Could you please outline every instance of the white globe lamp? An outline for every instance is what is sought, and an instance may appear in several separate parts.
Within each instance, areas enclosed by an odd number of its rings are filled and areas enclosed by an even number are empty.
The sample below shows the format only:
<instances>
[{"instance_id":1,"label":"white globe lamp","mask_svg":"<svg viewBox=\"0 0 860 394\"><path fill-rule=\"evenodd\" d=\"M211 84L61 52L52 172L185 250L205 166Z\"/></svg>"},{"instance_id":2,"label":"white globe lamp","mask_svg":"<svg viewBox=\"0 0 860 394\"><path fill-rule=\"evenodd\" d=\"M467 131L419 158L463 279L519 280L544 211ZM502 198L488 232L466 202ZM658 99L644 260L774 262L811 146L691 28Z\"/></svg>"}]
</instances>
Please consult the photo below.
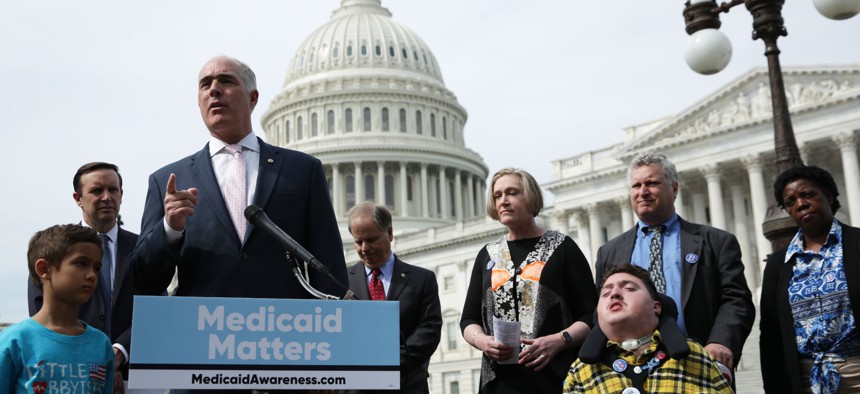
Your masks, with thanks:
<instances>
[{"instance_id":1,"label":"white globe lamp","mask_svg":"<svg viewBox=\"0 0 860 394\"><path fill-rule=\"evenodd\" d=\"M841 20L848 19L860 13L860 0L813 0L814 5L820 14L830 19L837 20Z\"/></svg>"},{"instance_id":2,"label":"white globe lamp","mask_svg":"<svg viewBox=\"0 0 860 394\"><path fill-rule=\"evenodd\" d=\"M700 30L689 36L685 51L685 59L689 67L700 74L709 75L717 73L724 69L730 61L732 53L732 47L730 41L723 33L716 29L710 28Z\"/></svg>"}]
</instances>

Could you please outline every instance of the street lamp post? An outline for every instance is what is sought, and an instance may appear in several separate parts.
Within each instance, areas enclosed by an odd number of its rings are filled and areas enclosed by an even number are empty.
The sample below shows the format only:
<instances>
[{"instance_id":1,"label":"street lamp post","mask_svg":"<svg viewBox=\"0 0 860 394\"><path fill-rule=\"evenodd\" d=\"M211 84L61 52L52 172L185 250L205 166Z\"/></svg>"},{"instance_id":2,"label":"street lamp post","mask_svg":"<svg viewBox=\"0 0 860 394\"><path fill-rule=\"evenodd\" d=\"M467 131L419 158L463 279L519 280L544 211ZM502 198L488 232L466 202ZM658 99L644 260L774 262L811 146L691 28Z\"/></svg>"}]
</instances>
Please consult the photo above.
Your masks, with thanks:
<instances>
[{"instance_id":1,"label":"street lamp post","mask_svg":"<svg viewBox=\"0 0 860 394\"><path fill-rule=\"evenodd\" d=\"M720 13L727 12L737 5L744 4L753 17L752 40L761 39L765 44L765 53L768 63L768 71L771 93L774 134L774 176L791 168L803 165L796 142L790 117L779 57L780 51L777 45L777 38L787 35L781 12L784 0L733 0L717 5L716 0L687 0L683 13L686 23L686 31L690 36L685 57L689 66L695 71L704 74L713 74L722 70L728 63L731 57L731 45L726 37L718 30L721 24L719 18ZM772 202L761 228L775 250L789 242L795 233L797 228L793 221ZM860 12L860 0L815 0L815 6L824 16L833 19L847 19Z\"/></svg>"}]
</instances>

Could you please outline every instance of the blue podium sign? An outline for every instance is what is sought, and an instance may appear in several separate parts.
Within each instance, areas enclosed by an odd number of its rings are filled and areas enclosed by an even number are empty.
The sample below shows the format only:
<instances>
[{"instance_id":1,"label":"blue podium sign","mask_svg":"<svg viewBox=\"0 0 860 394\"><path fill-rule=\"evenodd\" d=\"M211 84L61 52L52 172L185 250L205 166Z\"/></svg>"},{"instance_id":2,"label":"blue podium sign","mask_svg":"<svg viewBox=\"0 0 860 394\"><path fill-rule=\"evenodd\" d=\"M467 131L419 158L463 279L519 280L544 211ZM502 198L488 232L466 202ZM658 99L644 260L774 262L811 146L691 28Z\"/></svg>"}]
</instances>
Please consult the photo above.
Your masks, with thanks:
<instances>
[{"instance_id":1,"label":"blue podium sign","mask_svg":"<svg viewBox=\"0 0 860 394\"><path fill-rule=\"evenodd\" d=\"M399 304L394 302L190 297L135 296L129 381L129 388L220 389L302 389L399 389Z\"/></svg>"}]
</instances>

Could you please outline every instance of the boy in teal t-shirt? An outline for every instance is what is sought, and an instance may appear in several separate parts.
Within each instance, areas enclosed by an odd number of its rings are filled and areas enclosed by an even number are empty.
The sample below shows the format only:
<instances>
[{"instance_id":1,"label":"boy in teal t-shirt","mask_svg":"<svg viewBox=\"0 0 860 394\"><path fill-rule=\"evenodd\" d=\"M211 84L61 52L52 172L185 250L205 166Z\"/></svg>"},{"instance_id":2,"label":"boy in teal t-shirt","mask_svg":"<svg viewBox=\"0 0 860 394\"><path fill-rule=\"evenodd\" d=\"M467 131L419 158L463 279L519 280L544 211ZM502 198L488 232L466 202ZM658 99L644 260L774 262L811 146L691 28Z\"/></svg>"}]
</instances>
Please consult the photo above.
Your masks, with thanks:
<instances>
[{"instance_id":1,"label":"boy in teal t-shirt","mask_svg":"<svg viewBox=\"0 0 860 394\"><path fill-rule=\"evenodd\" d=\"M101 267L102 243L95 230L77 225L57 225L36 233L29 242L28 263L31 279L43 291L44 305L33 317L9 327L0 334L0 393L29 393L42 394L55 393L94 394L113 393L114 357L110 342L105 334L77 319L77 307L91 297L98 283L98 275Z\"/></svg>"}]
</instances>

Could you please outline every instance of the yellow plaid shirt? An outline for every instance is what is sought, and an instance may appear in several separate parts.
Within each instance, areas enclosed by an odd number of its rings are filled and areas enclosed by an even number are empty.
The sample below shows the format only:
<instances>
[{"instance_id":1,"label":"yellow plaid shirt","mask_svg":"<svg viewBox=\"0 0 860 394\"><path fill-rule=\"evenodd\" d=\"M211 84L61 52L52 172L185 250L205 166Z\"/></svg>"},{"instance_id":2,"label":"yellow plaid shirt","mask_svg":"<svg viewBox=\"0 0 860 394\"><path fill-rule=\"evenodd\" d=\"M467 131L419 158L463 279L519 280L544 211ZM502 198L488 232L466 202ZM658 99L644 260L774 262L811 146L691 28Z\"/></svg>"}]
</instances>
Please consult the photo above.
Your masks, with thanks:
<instances>
[{"instance_id":1,"label":"yellow plaid shirt","mask_svg":"<svg viewBox=\"0 0 860 394\"><path fill-rule=\"evenodd\" d=\"M733 393L730 385L725 381L717 364L697 342L687 339L691 351L689 356L680 360L670 359L648 376L643 383L647 393L651 394L664 393L668 394L683 393ZM563 393L614 394L621 393L625 388L633 386L632 380L603 363L589 364L576 360L572 365L566 378ZM633 353L622 349L617 342L607 341L607 349L628 363L628 368L644 365L653 358L661 340L659 331L655 329L652 342L644 353L637 359Z\"/></svg>"}]
</instances>

